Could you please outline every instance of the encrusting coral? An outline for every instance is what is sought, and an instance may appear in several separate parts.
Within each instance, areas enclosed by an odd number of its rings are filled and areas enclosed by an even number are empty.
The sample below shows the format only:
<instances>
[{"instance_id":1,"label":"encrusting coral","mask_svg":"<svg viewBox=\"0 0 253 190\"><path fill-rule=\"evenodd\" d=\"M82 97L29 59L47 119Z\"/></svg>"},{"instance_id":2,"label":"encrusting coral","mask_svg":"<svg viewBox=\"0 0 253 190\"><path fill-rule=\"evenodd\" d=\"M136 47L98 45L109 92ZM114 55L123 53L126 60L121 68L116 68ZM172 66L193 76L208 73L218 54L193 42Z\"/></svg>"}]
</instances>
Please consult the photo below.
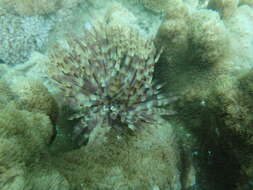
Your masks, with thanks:
<instances>
[{"instance_id":1,"label":"encrusting coral","mask_svg":"<svg viewBox=\"0 0 253 190\"><path fill-rule=\"evenodd\" d=\"M56 71L51 71L52 78L59 83L60 87L65 95L66 100L75 112L70 119L80 119L74 130L74 137L81 146L90 136L90 141L97 139L99 135L103 136L111 127L120 131L129 130L136 130L150 123L156 122L156 116L170 113L161 107L176 98L165 97L159 93L160 86L153 85L152 80L154 65L157 61L159 57L151 40L143 41L136 31L113 26L99 23L86 30L84 37L78 38L71 38L54 46L55 51L51 53L51 58L52 62L56 67Z\"/></svg>"}]
</instances>

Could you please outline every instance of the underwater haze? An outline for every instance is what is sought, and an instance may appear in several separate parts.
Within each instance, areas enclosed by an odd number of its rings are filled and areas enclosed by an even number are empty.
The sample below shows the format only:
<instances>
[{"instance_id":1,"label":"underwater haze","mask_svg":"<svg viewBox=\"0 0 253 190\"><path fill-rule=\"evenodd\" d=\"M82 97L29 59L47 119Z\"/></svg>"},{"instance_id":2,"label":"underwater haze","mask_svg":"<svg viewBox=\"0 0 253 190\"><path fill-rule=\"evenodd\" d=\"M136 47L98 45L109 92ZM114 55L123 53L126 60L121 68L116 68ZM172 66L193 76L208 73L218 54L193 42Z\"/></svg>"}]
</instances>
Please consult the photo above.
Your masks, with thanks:
<instances>
[{"instance_id":1,"label":"underwater haze","mask_svg":"<svg viewBox=\"0 0 253 190\"><path fill-rule=\"evenodd\" d=\"M0 190L253 190L253 0L11 0L0 0Z\"/></svg>"}]
</instances>

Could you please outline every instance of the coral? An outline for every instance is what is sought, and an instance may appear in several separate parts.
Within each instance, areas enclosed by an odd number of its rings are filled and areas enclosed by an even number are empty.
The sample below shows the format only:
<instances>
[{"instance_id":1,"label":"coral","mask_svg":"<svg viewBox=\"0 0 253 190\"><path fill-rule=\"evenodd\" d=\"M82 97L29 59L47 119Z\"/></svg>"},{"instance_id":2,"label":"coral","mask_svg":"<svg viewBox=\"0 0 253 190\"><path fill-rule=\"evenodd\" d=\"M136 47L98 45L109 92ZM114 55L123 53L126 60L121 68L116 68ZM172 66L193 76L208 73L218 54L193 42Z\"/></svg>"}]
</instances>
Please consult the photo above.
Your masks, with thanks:
<instances>
[{"instance_id":1,"label":"coral","mask_svg":"<svg viewBox=\"0 0 253 190\"><path fill-rule=\"evenodd\" d=\"M11 160L16 161L23 161L31 159L34 160L40 151L44 149L49 142L53 134L53 128L50 120L45 114L29 112L25 110L18 110L15 106L11 104L6 106L5 108L0 111L1 134L1 138L7 139L11 142L15 142L12 148L9 146L5 146L1 142L1 151L7 150L7 152L1 156L1 162L4 162L5 159L7 163L11 161ZM11 151L7 154L8 149L18 150L13 156ZM15 148L15 144L19 147L21 148Z\"/></svg>"},{"instance_id":2,"label":"coral","mask_svg":"<svg viewBox=\"0 0 253 190\"><path fill-rule=\"evenodd\" d=\"M4 0L0 0L0 5L10 12L17 13L21 15L27 15L32 16L30 15L48 14L53 12L57 10L58 7L56 6L59 4L59 0L39 0L41 1L35 0L16 0L12 1Z\"/></svg>"},{"instance_id":3,"label":"coral","mask_svg":"<svg viewBox=\"0 0 253 190\"><path fill-rule=\"evenodd\" d=\"M165 47L162 56L163 60L171 64L184 64L186 61L188 65L193 64L197 65L200 67L206 68L213 65L218 63L230 55L230 34L224 23L216 12L209 10L203 9L189 10L185 4L181 4L176 7L180 8L175 12L171 11L167 11L165 18L158 31L156 41L156 45L159 47Z\"/></svg>"},{"instance_id":4,"label":"coral","mask_svg":"<svg viewBox=\"0 0 253 190\"><path fill-rule=\"evenodd\" d=\"M253 9L246 5L239 6L235 13L230 19L226 20L226 25L228 28L231 34L231 47L234 53L233 54L233 60L232 64L235 68L233 69L240 71L240 70L251 69L252 67L253 53L252 55L253 49L253 45L252 47L253 39Z\"/></svg>"},{"instance_id":5,"label":"coral","mask_svg":"<svg viewBox=\"0 0 253 190\"><path fill-rule=\"evenodd\" d=\"M231 34L217 13L213 11L204 9L192 10L186 14L180 15L175 18L168 16L166 16L157 33L156 44L159 48L161 45L164 49L155 71L155 76L161 83L165 83L165 91L167 89L181 94L190 89L200 94L198 95L204 97L210 92L208 92L211 87L218 74L228 70L227 66L231 60ZM205 87L208 83L208 88Z\"/></svg>"},{"instance_id":6,"label":"coral","mask_svg":"<svg viewBox=\"0 0 253 190\"><path fill-rule=\"evenodd\" d=\"M0 127L0 160L1 164L0 169L0 188L4 190L12 190L33 188L36 189L69 189L66 181L50 166L46 171L45 166L47 164L43 164L43 170L38 164L45 159L48 152L48 148L54 136L54 129L50 119L46 114L49 108L42 106L44 102L46 106L53 105L52 100L44 86L38 80L30 81L26 78L22 78L23 84L30 84L29 89L24 87L24 85L16 89L11 85L3 80L0 80ZM44 178L43 184L37 182ZM25 110L30 108L30 111Z\"/></svg>"},{"instance_id":7,"label":"coral","mask_svg":"<svg viewBox=\"0 0 253 190\"><path fill-rule=\"evenodd\" d=\"M30 111L38 112L43 113L49 116L51 116L50 117L52 121L56 121L57 116L58 112L57 105L55 100L44 85L43 84L42 80L34 78L22 77L16 77L10 86L10 87L14 93L15 92L16 97L16 101L20 108Z\"/></svg>"},{"instance_id":8,"label":"coral","mask_svg":"<svg viewBox=\"0 0 253 190\"><path fill-rule=\"evenodd\" d=\"M119 3L118 2L114 2L106 12L105 17L106 22L107 22L111 24L118 25L122 25L129 26L129 25L133 26L137 26L137 19L132 12L131 12ZM124 19L127 18L129 19Z\"/></svg>"},{"instance_id":9,"label":"coral","mask_svg":"<svg viewBox=\"0 0 253 190\"><path fill-rule=\"evenodd\" d=\"M47 82L45 79L45 73L47 69L45 65L49 60L47 56L43 56L38 53L33 53L31 59L24 64L17 65L13 67L9 67L5 72L4 71L0 80L0 109L2 103L4 107L7 102L13 101L18 108L26 110L31 112L42 113L48 115L54 124L57 119L58 113L59 111L57 103L55 99L47 87Z\"/></svg>"},{"instance_id":10,"label":"coral","mask_svg":"<svg viewBox=\"0 0 253 190\"><path fill-rule=\"evenodd\" d=\"M6 81L5 80L1 80L0 78L0 109L4 108L7 102L10 102L13 98L13 94L12 94L10 89Z\"/></svg>"},{"instance_id":11,"label":"coral","mask_svg":"<svg viewBox=\"0 0 253 190\"><path fill-rule=\"evenodd\" d=\"M188 8L187 7L185 2L181 0L142 0L131 0L136 4L141 4L146 8L156 13L162 14L160 13L162 13L166 15L167 17L176 18L180 17L186 13Z\"/></svg>"},{"instance_id":12,"label":"coral","mask_svg":"<svg viewBox=\"0 0 253 190\"><path fill-rule=\"evenodd\" d=\"M222 18L227 18L231 17L237 8L239 3L239 0L210 0L208 4L207 8L218 11Z\"/></svg>"},{"instance_id":13,"label":"coral","mask_svg":"<svg viewBox=\"0 0 253 190\"><path fill-rule=\"evenodd\" d=\"M87 1L85 0L15 0L11 1L5 0L0 0L0 6L10 13L15 14L17 14L23 16L25 16L47 15L51 14L59 10L59 9L70 8L75 7L78 3Z\"/></svg>"},{"instance_id":14,"label":"coral","mask_svg":"<svg viewBox=\"0 0 253 190\"><path fill-rule=\"evenodd\" d=\"M188 48L189 28L187 24L186 23L185 19L166 19L161 25L157 34L156 42L157 46L162 47L164 48L162 56L167 62L172 63L176 63L181 62L187 52Z\"/></svg>"},{"instance_id":15,"label":"coral","mask_svg":"<svg viewBox=\"0 0 253 190\"><path fill-rule=\"evenodd\" d=\"M4 108L0 110L0 134L0 160L1 164L0 173L0 185L1 189L14 189L23 189L26 185L25 181L26 167L33 163L37 162L40 158L43 152L46 152L46 148L51 140L53 133L53 128L51 122L47 116L43 114L39 113L35 113L29 112L25 110L18 110L14 103L9 103Z\"/></svg>"},{"instance_id":16,"label":"coral","mask_svg":"<svg viewBox=\"0 0 253 190\"><path fill-rule=\"evenodd\" d=\"M240 0L239 3L240 5L244 5L243 4L252 6L253 5L253 1L251 0Z\"/></svg>"},{"instance_id":17,"label":"coral","mask_svg":"<svg viewBox=\"0 0 253 190\"><path fill-rule=\"evenodd\" d=\"M28 173L26 177L27 181L27 183L26 187L28 187L32 189L41 190L70 190L70 186L65 178L51 165L47 163L49 161L46 159L47 160L43 161L35 166L29 168L27 173Z\"/></svg>"},{"instance_id":18,"label":"coral","mask_svg":"<svg viewBox=\"0 0 253 190\"><path fill-rule=\"evenodd\" d=\"M9 167L5 167L1 165L0 170L0 186L1 190L20 190L25 189L26 182L25 179L25 173L24 166L22 165L15 166Z\"/></svg>"},{"instance_id":19,"label":"coral","mask_svg":"<svg viewBox=\"0 0 253 190\"><path fill-rule=\"evenodd\" d=\"M19 85L10 81L0 80L0 161L0 189L4 190L31 189L62 189L67 190L69 189L67 181L51 166L46 167L48 164L40 162L48 162L49 146L52 142L55 132L51 121L49 117L50 115L49 111L52 109L55 104L53 99L39 80L34 80L22 77L13 76L13 81L20 80ZM40 182L43 178L43 184Z\"/></svg>"},{"instance_id":20,"label":"coral","mask_svg":"<svg viewBox=\"0 0 253 190\"><path fill-rule=\"evenodd\" d=\"M50 19L46 19L42 16L22 17L17 16L5 13L7 14L0 15L0 44L1 42L0 56L3 62L7 64L16 64L24 62L29 58L31 52L35 50L41 50L46 43L48 38L49 32L52 28L53 21Z\"/></svg>"},{"instance_id":21,"label":"coral","mask_svg":"<svg viewBox=\"0 0 253 190\"><path fill-rule=\"evenodd\" d=\"M227 56L230 52L229 47L230 40L229 39L229 33L224 24L220 19L219 15L213 11L207 10L199 10L192 13L189 19L190 25L190 32L189 37L190 43L189 41L190 54L192 57L193 61L201 63L205 65L217 63Z\"/></svg>"},{"instance_id":22,"label":"coral","mask_svg":"<svg viewBox=\"0 0 253 190\"><path fill-rule=\"evenodd\" d=\"M177 121L182 122L182 125L192 136L187 140L192 143L192 139L196 138L194 149L194 158L199 186L204 189L233 189L237 185L244 188L240 189L251 189L248 183L253 175L251 148L252 150L252 104L252 72L241 78L242 73L246 70L252 67L252 9L248 6L241 6L237 8L237 4L227 16L223 16L222 9L219 13L213 10L203 9L192 9L186 17L181 19L166 18L159 29L158 36L159 43L165 46L164 51L157 65L155 77L159 78L161 82L167 83L164 89L181 95L175 107ZM185 46L176 46L173 42L181 38L181 34L185 34L181 44L185 45L188 49L180 48ZM178 56L172 56L178 51ZM177 26L181 26L177 31ZM217 168L221 171L217 173ZM216 3L222 3L222 0ZM185 59L181 59L184 55Z\"/></svg>"},{"instance_id":23,"label":"coral","mask_svg":"<svg viewBox=\"0 0 253 190\"><path fill-rule=\"evenodd\" d=\"M48 14L54 12L56 9L57 11L57 5L59 1L59 0L22 0L16 0L14 3L14 7L17 12L22 15L31 15L44 14Z\"/></svg>"},{"instance_id":24,"label":"coral","mask_svg":"<svg viewBox=\"0 0 253 190\"><path fill-rule=\"evenodd\" d=\"M139 3L141 3L147 8L155 12L159 12L157 13L164 12L169 6L169 5L168 1L164 0L155 1L153 0L138 0Z\"/></svg>"},{"instance_id":25,"label":"coral","mask_svg":"<svg viewBox=\"0 0 253 190\"><path fill-rule=\"evenodd\" d=\"M114 128L120 131L129 130L135 130L143 127L147 124L156 121L156 115L169 113L160 107L175 99L173 98L165 97L159 93L159 86L155 87L152 83L152 77L155 64L159 58L151 41L143 41L134 30L129 31L119 27L107 26L100 23L85 31L86 35L80 38L71 38L54 46L54 50L51 54L51 61L56 67L56 71L51 71L51 75L59 84L65 96L68 103L76 113L69 119L80 119L74 130L74 136L81 145L91 136L90 141L99 140L98 136L103 136L110 128Z\"/></svg>"},{"instance_id":26,"label":"coral","mask_svg":"<svg viewBox=\"0 0 253 190\"><path fill-rule=\"evenodd\" d=\"M135 189L167 189L180 190L181 186L179 176L179 171L177 168L178 156L177 147L175 144L176 140L174 136L173 127L164 121L163 124L153 124L145 128L136 135L132 136L127 134L123 134L121 139L117 139L113 137L118 134L116 131L112 131L109 135L107 143L101 144L89 144L80 148L80 149L67 152L56 158L52 161L56 168L65 176L75 189L85 189L89 190L98 189L118 189L122 190Z\"/></svg>"}]
</instances>

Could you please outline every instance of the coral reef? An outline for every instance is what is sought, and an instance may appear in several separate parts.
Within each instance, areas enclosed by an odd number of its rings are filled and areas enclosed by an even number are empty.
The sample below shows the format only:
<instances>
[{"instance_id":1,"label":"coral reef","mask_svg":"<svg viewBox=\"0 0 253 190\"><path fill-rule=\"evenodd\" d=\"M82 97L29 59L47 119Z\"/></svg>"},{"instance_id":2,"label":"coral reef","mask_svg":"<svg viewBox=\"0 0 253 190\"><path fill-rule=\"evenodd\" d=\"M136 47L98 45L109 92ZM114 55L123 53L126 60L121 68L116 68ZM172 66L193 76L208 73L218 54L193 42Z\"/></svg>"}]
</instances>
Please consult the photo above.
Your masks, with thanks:
<instances>
[{"instance_id":1,"label":"coral reef","mask_svg":"<svg viewBox=\"0 0 253 190\"><path fill-rule=\"evenodd\" d=\"M249 0L240 0L239 3L239 5L243 5L243 4L252 6L253 5L253 1Z\"/></svg>"},{"instance_id":2,"label":"coral reef","mask_svg":"<svg viewBox=\"0 0 253 190\"><path fill-rule=\"evenodd\" d=\"M78 139L80 145L84 143L91 134L90 141L99 140L98 136L108 131L111 127L121 131L127 129L135 130L143 127L149 123L157 122L155 116L163 114L169 114L169 111L160 108L175 98L165 97L159 93L159 86L153 86L152 79L154 65L159 58L151 41L143 41L135 31L108 25L99 24L88 30L83 38L72 38L54 46L55 49L51 56L52 63L57 67L58 73L54 71L51 72L54 79L59 83L68 103L76 113L70 119L80 119L74 130L74 138ZM116 126L121 124L122 127Z\"/></svg>"},{"instance_id":3,"label":"coral reef","mask_svg":"<svg viewBox=\"0 0 253 190\"><path fill-rule=\"evenodd\" d=\"M124 190L131 189L166 189L181 190L181 185L179 171L177 168L178 158L178 154L176 150L176 146L173 129L168 123L164 122L163 124L154 125L150 125L146 127L137 134L133 136L128 134L123 134L121 139L114 138L117 134L116 130L109 133L108 142L101 144L89 144L77 150L74 150L58 155L53 162L55 166L68 180L73 185L73 189L79 190L84 189L90 190L97 189L116 189Z\"/></svg>"},{"instance_id":4,"label":"coral reef","mask_svg":"<svg viewBox=\"0 0 253 190\"><path fill-rule=\"evenodd\" d=\"M156 68L155 77L166 83L164 91L168 90L179 94L179 100L176 107L177 112L176 119L191 134L192 138L187 139L191 142L196 140L193 155L197 170L198 186L204 189L251 189L250 185L252 177L252 162L250 150L252 149L251 140L252 142L252 113L251 80L252 74L245 71L252 69L252 18L253 10L248 6L242 5L238 7L238 1L230 1L233 5L232 7L226 6L219 10L219 14L213 10L218 10L217 6L211 10L204 8L198 9L191 9L184 17L180 17L180 19L166 18L159 30L157 37L157 44L165 47ZM215 1L218 3L225 3L225 1ZM183 142L187 143L183 138Z\"/></svg>"},{"instance_id":5,"label":"coral reef","mask_svg":"<svg viewBox=\"0 0 253 190\"><path fill-rule=\"evenodd\" d=\"M68 189L67 183L61 175L51 167L44 172L46 164L43 164L43 169L41 169L40 162L45 160L49 152L49 146L55 134L53 125L49 117L50 113L49 111L54 104L48 93L39 81L34 81L23 78L23 80L29 84L37 84L31 87L29 92L25 91L25 87L15 88L8 82L1 79L0 82L0 133L1 131L0 140L0 160L1 164L0 171L0 188L4 190L38 189ZM47 103L48 107L42 107L37 105L43 105L42 102ZM44 180L44 184L38 183L42 177ZM22 92L28 95L22 97ZM31 106L30 102L34 102L34 106ZM17 94L21 95L18 99ZM51 107L48 105L52 103Z\"/></svg>"},{"instance_id":6,"label":"coral reef","mask_svg":"<svg viewBox=\"0 0 253 190\"><path fill-rule=\"evenodd\" d=\"M4 63L13 65L16 64L23 63L28 60L31 52L37 50L41 50L47 42L50 30L51 30L53 25L53 21L40 16L24 17L16 16L8 13L0 14L0 41L1 45L0 54L1 59Z\"/></svg>"},{"instance_id":7,"label":"coral reef","mask_svg":"<svg viewBox=\"0 0 253 190\"><path fill-rule=\"evenodd\" d=\"M230 53L229 47L230 47L229 31L226 29L225 25L217 13L209 10L196 10L189 13L180 11L181 15L179 14L171 18L168 14L166 19L161 25L158 32L156 42L157 46L161 46L165 48L162 56L166 58L167 62L175 64L179 64L186 61L191 62L194 64L202 65L207 68L209 64L210 66L220 61Z\"/></svg>"},{"instance_id":8,"label":"coral reef","mask_svg":"<svg viewBox=\"0 0 253 190\"><path fill-rule=\"evenodd\" d=\"M47 15L55 12L60 9L65 8L70 8L75 6L80 2L84 0L81 0L33 0L15 0L11 1L5 0L0 0L0 6L7 10L9 12L13 14L18 14L22 16L26 15L27 16L43 15Z\"/></svg>"},{"instance_id":9,"label":"coral reef","mask_svg":"<svg viewBox=\"0 0 253 190\"><path fill-rule=\"evenodd\" d=\"M25 63L29 58L33 51L44 52L50 43L54 43L55 39L59 37L61 33L64 33L62 28L68 24L73 31L77 30L77 26L83 26L83 21L87 18L89 13L84 11L84 7L87 8L88 2L80 0L72 1L73 0L41 1L33 0L25 1L21 0L11 1L0 0L0 41L1 45L0 56L0 63L3 63L13 65ZM47 15L43 13L48 11L49 11ZM81 6L77 6L79 2ZM54 8L53 4L58 8Z\"/></svg>"},{"instance_id":10,"label":"coral reef","mask_svg":"<svg viewBox=\"0 0 253 190\"><path fill-rule=\"evenodd\" d=\"M160 27L158 32L157 37L155 42L158 47L163 47L164 50L162 56L166 60L171 63L177 63L182 61L187 54L188 49L189 47L188 43L189 35L189 27L186 23L185 19L175 18L177 19L168 19L163 22Z\"/></svg>"},{"instance_id":11,"label":"coral reef","mask_svg":"<svg viewBox=\"0 0 253 190\"><path fill-rule=\"evenodd\" d=\"M18 110L13 104L9 104L4 108L0 110L0 121L1 131L0 142L1 140L0 155L1 164L0 185L1 189L22 189L26 187L26 180L27 168L29 165L29 163L36 163L41 157L52 137L53 133L53 127L49 119L46 115L38 113L34 113L23 110Z\"/></svg>"},{"instance_id":12,"label":"coral reef","mask_svg":"<svg viewBox=\"0 0 253 190\"><path fill-rule=\"evenodd\" d=\"M223 189L238 190L252 189L253 166L252 153L253 133L252 129L253 57L253 12L251 0L130 0L105 1L79 0L43 0L39 2L34 0L0 0L0 41L1 45L0 60L0 189L7 190L31 189L42 190L62 190L151 189L155 190L170 189L175 190L190 189L219 190ZM160 115L171 113L172 105L177 114L161 119ZM93 19L106 18L97 25ZM173 101L172 93L177 95L177 101ZM24 64L14 65L29 60ZM57 40L57 44L50 47Z\"/></svg>"},{"instance_id":13,"label":"coral reef","mask_svg":"<svg viewBox=\"0 0 253 190\"><path fill-rule=\"evenodd\" d=\"M207 8L218 11L222 18L226 18L224 19L231 17L237 8L240 0L210 0L208 4Z\"/></svg>"},{"instance_id":14,"label":"coral reef","mask_svg":"<svg viewBox=\"0 0 253 190\"><path fill-rule=\"evenodd\" d=\"M189 47L191 48L190 53L194 62L196 61L206 65L209 64L213 64L218 62L229 54L229 33L224 24L221 20L219 16L215 12L207 10L200 10L191 14L189 21L191 23L190 28L190 33L189 37L190 39L190 43Z\"/></svg>"},{"instance_id":15,"label":"coral reef","mask_svg":"<svg viewBox=\"0 0 253 190\"><path fill-rule=\"evenodd\" d=\"M30 111L39 112L43 113L49 116L52 121L56 121L58 111L57 106L57 104L55 100L44 85L43 84L41 80L34 78L31 81L31 78L21 77L16 77L12 84L11 83L10 87L16 94L16 101L19 107L26 110Z\"/></svg>"},{"instance_id":16,"label":"coral reef","mask_svg":"<svg viewBox=\"0 0 253 190\"><path fill-rule=\"evenodd\" d=\"M135 3L141 4L146 8L156 13L167 13L172 12L172 14L174 13L178 14L179 7L181 7L180 5L182 4L182 0L157 0L159 1L151 0L131 0Z\"/></svg>"},{"instance_id":17,"label":"coral reef","mask_svg":"<svg viewBox=\"0 0 253 190\"><path fill-rule=\"evenodd\" d=\"M10 102L13 98L13 94L12 94L10 89L9 88L8 83L7 85L6 81L2 80L0 80L0 109L4 108L4 107L6 104L6 102Z\"/></svg>"},{"instance_id":18,"label":"coral reef","mask_svg":"<svg viewBox=\"0 0 253 190\"><path fill-rule=\"evenodd\" d=\"M189 55L188 54L187 52L189 47L189 37L190 29L189 24L187 24L189 21L188 16L189 18L189 10L186 4L182 3L182 1L172 1L170 2L171 6L165 11L165 15L164 20L161 24L158 31L155 41L157 47L163 47L164 50L162 55L163 59L167 59L165 60L170 63L177 64L185 61L184 58Z\"/></svg>"},{"instance_id":19,"label":"coral reef","mask_svg":"<svg viewBox=\"0 0 253 190\"><path fill-rule=\"evenodd\" d=\"M147 8L155 12L160 13L165 11L169 6L169 5L168 1L164 0L155 1L151 0L136 0L137 2L142 4Z\"/></svg>"},{"instance_id":20,"label":"coral reef","mask_svg":"<svg viewBox=\"0 0 253 190\"><path fill-rule=\"evenodd\" d=\"M0 101L12 100L12 104L5 106L3 104L3 109L0 113L0 118L10 118L10 119L0 120L0 125L3 126L3 136L0 136L1 143L0 160L4 163L3 174L0 175L1 180L9 183L0 183L1 189L36 189L41 190L52 189L77 189L82 190L83 188L92 189L148 189L171 188L177 190L181 190L181 185L179 171L177 167L177 162L178 152L176 151L176 146L173 129L168 123L161 119L145 123L142 130L136 129L136 133L121 133L117 130L112 130L107 135L107 141L103 143L90 143L78 150L72 150L69 152L60 151L53 147L48 146L53 135L53 129L49 117L52 109L56 105L39 79L30 77L35 75L32 71L31 64L37 62L32 60L27 65L14 67L3 76L4 80L10 78L7 84L1 81L1 88L5 90L0 95ZM111 32L112 26L108 26L113 37L117 34L118 38L114 38L110 37L110 42L115 42L119 51L117 55L121 55L122 60L126 52L120 52L120 47L130 42L125 39L137 40L138 44L127 44L129 48L127 52L131 53L135 52L139 54L131 54L134 61L129 60L133 66L128 65L128 69L133 69L136 75L126 79L131 81L131 85L139 83L139 89L133 88L137 91L128 99L135 98L139 101L143 92L150 93L151 96L143 97L147 102L152 101L155 103L163 102L163 96L159 97L157 88L151 84L153 69L153 65L158 57L151 41L139 41L138 35L133 30L124 30L125 33L117 33L123 30L119 28L115 28ZM99 35L95 38L91 38L92 31L88 30L90 36L85 36L91 41L79 41L79 43L95 43L91 40L101 40ZM143 111L148 111L147 108L152 111L161 112L160 108L152 108L152 104L146 107L145 103ZM108 61L116 59L114 56L114 45L112 45L110 50ZM127 125L120 122L114 122L115 129L121 129L124 125L127 130ZM39 61L48 61L37 54L34 56ZM146 79L147 86L142 87L142 80ZM113 87L117 87L123 83L116 84L112 80ZM144 68L151 72L142 75ZM146 66L139 71L137 68L143 64ZM109 89L108 93L114 93L115 88ZM9 154L14 155L11 160L7 158ZM141 113L141 119L145 119L145 115ZM157 119L158 118L148 115L148 118ZM77 51L77 46L70 46ZM140 96L137 90L142 90ZM57 141L50 146L56 146ZM17 128L15 122L20 123ZM143 125L142 121L136 121ZM9 90L5 89L8 84ZM11 152L9 147L13 147ZM133 35L131 39L129 34ZM23 77L29 75L29 78ZM144 52L143 46L146 48ZM126 62L119 62L123 64ZM165 173L169 175L162 175ZM149 48L145 47L146 44Z\"/></svg>"},{"instance_id":21,"label":"coral reef","mask_svg":"<svg viewBox=\"0 0 253 190\"><path fill-rule=\"evenodd\" d=\"M53 165L51 165L49 160L45 159L38 164L29 168L27 172L27 183L25 187L26 188L40 190L66 190L71 190L70 185L66 179L57 171Z\"/></svg>"},{"instance_id":22,"label":"coral reef","mask_svg":"<svg viewBox=\"0 0 253 190\"><path fill-rule=\"evenodd\" d=\"M11 147L3 144L1 150L3 155L1 157L1 163L13 163L22 161L27 162L31 159L34 161L49 142L50 138L51 140L53 126L52 128L51 122L47 116L43 114L29 112L25 110L19 110L13 105L9 105L1 110L1 139L11 140L9 141L14 143ZM8 153L8 149L13 151ZM16 126L20 126L17 128ZM15 144L17 145L15 148Z\"/></svg>"}]
</instances>

